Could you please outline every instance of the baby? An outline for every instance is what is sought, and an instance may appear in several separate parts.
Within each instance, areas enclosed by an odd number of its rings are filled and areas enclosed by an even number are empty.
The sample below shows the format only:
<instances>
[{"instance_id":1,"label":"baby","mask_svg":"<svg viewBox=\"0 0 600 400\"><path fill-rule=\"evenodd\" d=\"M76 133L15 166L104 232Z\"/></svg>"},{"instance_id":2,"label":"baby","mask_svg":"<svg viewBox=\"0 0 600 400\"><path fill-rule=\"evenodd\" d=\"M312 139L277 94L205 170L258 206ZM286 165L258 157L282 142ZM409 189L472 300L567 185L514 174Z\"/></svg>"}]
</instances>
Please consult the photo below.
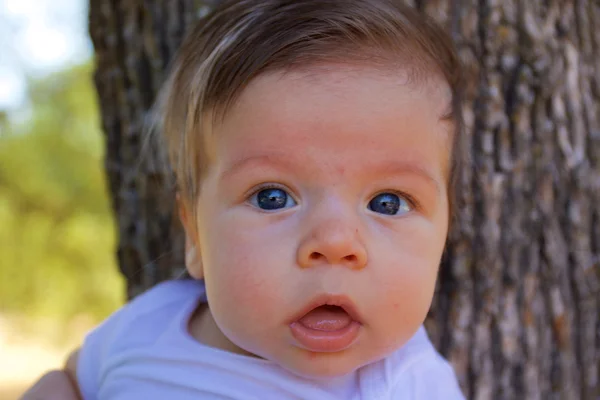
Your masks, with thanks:
<instances>
[{"instance_id":1,"label":"baby","mask_svg":"<svg viewBox=\"0 0 600 400\"><path fill-rule=\"evenodd\" d=\"M180 212L188 243L187 268L193 280L172 281L156 286L117 312L89 335L71 362L82 398L87 399L463 399L450 365L435 351L422 326L432 300L436 278L452 214L452 190L461 164L457 148L462 130L460 111L460 66L451 42L442 29L398 0L243 0L226 2L200 22L183 42L160 98L161 130L176 179Z\"/></svg>"}]
</instances>

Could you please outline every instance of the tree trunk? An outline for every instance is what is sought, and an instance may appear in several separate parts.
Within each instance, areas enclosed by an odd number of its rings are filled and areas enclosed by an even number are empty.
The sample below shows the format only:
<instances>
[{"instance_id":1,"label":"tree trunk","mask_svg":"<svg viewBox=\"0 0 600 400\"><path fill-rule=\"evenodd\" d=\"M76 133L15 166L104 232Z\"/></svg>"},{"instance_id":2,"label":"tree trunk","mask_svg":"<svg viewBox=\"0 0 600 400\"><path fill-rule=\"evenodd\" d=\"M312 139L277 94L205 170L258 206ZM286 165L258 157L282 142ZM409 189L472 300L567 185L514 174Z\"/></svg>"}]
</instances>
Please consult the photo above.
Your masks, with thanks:
<instances>
[{"instance_id":1,"label":"tree trunk","mask_svg":"<svg viewBox=\"0 0 600 400\"><path fill-rule=\"evenodd\" d=\"M600 4L593 0L416 0L411 3L441 22L452 34L469 73L464 110L468 131L466 149L471 155L473 166L464 172L459 192L460 211L441 270L434 304L426 324L434 343L453 364L468 399L599 399L600 391ZM187 27L215 1L173 0L90 0L90 31L96 51L97 68L96 79L107 146L106 165L114 208L119 220L119 260L130 298L162 280L179 276L184 269L182 234L174 211L172 190L166 186L165 173L140 156L144 142L141 136L144 122L169 63Z\"/></svg>"}]
</instances>

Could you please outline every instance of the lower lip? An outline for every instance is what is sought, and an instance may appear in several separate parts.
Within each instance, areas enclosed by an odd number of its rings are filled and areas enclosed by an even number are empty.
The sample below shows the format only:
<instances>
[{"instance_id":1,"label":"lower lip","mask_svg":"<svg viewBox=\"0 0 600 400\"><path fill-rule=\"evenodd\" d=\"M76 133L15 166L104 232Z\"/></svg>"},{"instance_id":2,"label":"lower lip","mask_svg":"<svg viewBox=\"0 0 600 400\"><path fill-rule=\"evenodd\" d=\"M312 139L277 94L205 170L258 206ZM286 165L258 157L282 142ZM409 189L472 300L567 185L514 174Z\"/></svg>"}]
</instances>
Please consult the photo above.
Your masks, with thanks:
<instances>
[{"instance_id":1,"label":"lower lip","mask_svg":"<svg viewBox=\"0 0 600 400\"><path fill-rule=\"evenodd\" d=\"M326 331L309 328L296 321L289 325L293 336L304 349L315 352L328 352L326 353L338 352L346 349L354 343L358 336L361 324L356 321L353 321L343 328L335 331Z\"/></svg>"}]
</instances>

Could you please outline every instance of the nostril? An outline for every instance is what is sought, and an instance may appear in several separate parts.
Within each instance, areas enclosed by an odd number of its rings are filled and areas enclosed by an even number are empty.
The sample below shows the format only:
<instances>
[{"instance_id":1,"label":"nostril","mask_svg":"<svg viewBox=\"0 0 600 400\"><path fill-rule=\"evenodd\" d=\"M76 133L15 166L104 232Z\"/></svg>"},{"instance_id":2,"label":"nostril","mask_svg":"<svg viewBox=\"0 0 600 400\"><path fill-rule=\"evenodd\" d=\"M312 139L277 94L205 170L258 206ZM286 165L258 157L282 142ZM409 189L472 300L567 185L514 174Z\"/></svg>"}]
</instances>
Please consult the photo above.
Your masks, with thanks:
<instances>
[{"instance_id":1,"label":"nostril","mask_svg":"<svg viewBox=\"0 0 600 400\"><path fill-rule=\"evenodd\" d=\"M335 260L329 260L324 254L317 252L312 252L309 257L310 261L318 261L320 262L324 260L334 263L336 263ZM338 262L341 262L345 264L354 264L358 263L358 258L355 254L351 254L339 259L338 258Z\"/></svg>"},{"instance_id":2,"label":"nostril","mask_svg":"<svg viewBox=\"0 0 600 400\"><path fill-rule=\"evenodd\" d=\"M351 263L356 263L357 261L357 257L354 255L349 255L344 257L344 260Z\"/></svg>"}]
</instances>

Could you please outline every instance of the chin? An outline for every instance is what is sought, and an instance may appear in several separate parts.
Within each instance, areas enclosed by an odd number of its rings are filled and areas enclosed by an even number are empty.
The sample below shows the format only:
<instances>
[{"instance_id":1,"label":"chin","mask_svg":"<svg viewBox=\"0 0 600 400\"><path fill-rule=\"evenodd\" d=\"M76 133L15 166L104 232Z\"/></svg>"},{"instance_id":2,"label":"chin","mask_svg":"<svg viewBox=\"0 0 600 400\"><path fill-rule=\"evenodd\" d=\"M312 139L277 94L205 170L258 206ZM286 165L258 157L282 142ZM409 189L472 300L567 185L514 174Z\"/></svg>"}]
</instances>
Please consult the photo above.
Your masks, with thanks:
<instances>
[{"instance_id":1,"label":"chin","mask_svg":"<svg viewBox=\"0 0 600 400\"><path fill-rule=\"evenodd\" d=\"M352 373L367 363L359 363L354 360L350 360L344 352L338 353L318 353L306 352L301 359L297 359L286 363L282 362L278 364L294 374L308 379L331 378L340 377Z\"/></svg>"}]
</instances>

